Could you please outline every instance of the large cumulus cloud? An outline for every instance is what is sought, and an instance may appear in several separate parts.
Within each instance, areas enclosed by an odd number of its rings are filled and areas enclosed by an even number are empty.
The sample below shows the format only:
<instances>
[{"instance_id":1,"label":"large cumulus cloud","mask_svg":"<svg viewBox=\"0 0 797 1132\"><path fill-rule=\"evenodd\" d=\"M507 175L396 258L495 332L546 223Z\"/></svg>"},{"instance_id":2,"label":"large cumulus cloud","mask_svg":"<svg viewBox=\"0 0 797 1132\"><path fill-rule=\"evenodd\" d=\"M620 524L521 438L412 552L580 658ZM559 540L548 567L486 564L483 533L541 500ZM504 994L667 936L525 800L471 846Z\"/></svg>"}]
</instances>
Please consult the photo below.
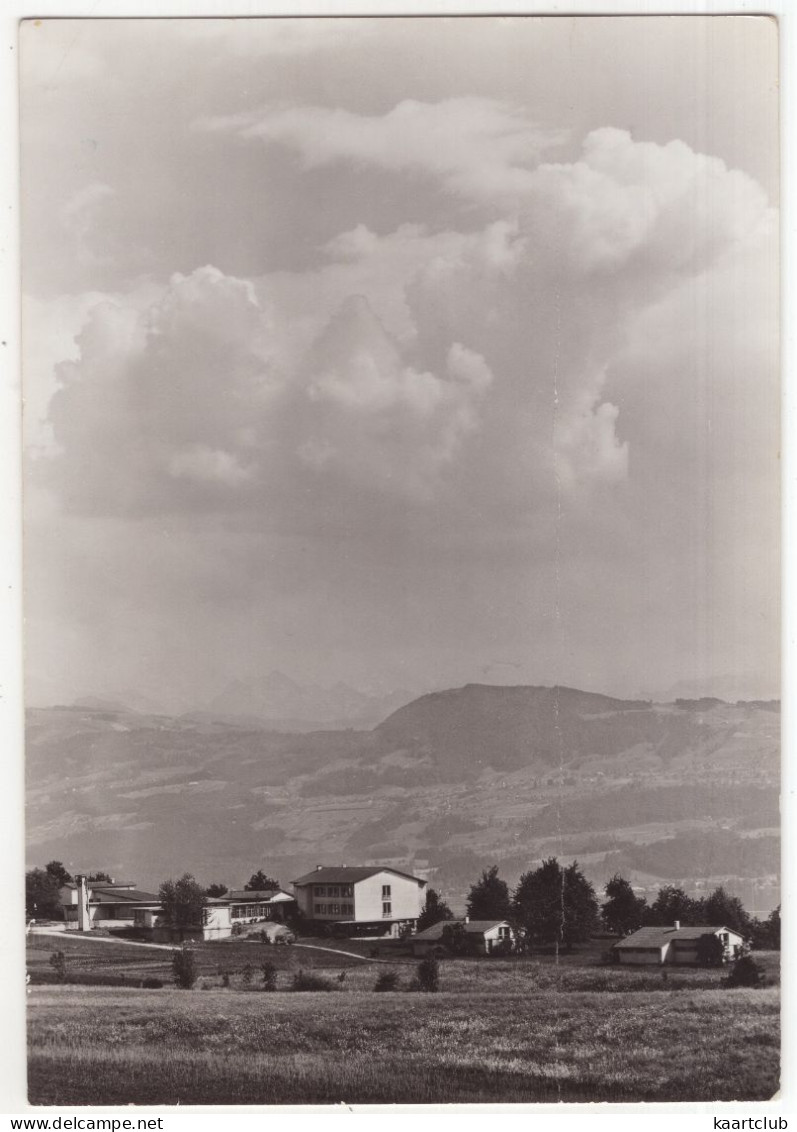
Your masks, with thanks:
<instances>
[{"instance_id":1,"label":"large cumulus cloud","mask_svg":"<svg viewBox=\"0 0 797 1132\"><path fill-rule=\"evenodd\" d=\"M692 279L705 278L771 235L774 222L763 193L750 179L676 141L664 146L636 142L624 131L604 128L588 134L575 161L544 162L539 131L512 108L487 102L460 108L455 102L430 107L403 104L376 121L347 114L340 129L321 131L325 114L314 108L266 113L255 122L216 124L249 137L298 146L308 162L355 161L437 178L445 188L484 205L482 225L432 232L414 224L381 236L362 226L339 234L325 249L328 263L310 271L239 281L209 267L175 278L143 314L118 303L96 305L78 340L81 357L64 365L51 413L57 463L56 488L73 510L95 511L231 507L278 518L323 497L325 508L346 507L366 493L466 514L475 505L511 525L545 507L554 494L570 494L574 506L626 479L635 439L623 431L622 406L605 395L618 359L650 310ZM495 194L476 171L484 162L503 183Z\"/></svg>"}]
</instances>

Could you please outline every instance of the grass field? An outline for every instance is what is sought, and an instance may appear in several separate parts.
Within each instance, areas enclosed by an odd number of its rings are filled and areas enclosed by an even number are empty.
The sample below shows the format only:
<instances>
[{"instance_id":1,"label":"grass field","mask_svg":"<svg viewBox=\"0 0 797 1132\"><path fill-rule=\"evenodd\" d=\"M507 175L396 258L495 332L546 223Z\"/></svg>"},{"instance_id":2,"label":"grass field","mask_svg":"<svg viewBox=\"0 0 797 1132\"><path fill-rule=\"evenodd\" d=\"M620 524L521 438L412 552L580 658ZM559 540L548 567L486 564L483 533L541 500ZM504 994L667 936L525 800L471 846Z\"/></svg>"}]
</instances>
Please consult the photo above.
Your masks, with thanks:
<instances>
[{"instance_id":1,"label":"grass field","mask_svg":"<svg viewBox=\"0 0 797 1132\"><path fill-rule=\"evenodd\" d=\"M32 986L29 997L29 1095L32 1104L173 1104L408 1103L769 1099L779 1085L779 989L720 990L721 972L685 969L669 973L598 966L594 955L573 956L559 965L537 960L450 960L441 964L441 993L373 993L378 973L393 968L406 987L416 965L406 957L378 964L305 948L269 948L233 943L201 946L201 981L193 991L94 986ZM119 973L168 976L169 953L71 939L63 944L69 968ZM290 993L291 972L303 967L330 976L335 992ZM245 989L244 966L254 967L253 989L257 985L259 965L268 959L280 968L276 994ZM29 954L32 970L44 969L59 940L38 941ZM774 980L778 956L761 956ZM230 974L231 989L220 987L224 971Z\"/></svg>"}]
</instances>

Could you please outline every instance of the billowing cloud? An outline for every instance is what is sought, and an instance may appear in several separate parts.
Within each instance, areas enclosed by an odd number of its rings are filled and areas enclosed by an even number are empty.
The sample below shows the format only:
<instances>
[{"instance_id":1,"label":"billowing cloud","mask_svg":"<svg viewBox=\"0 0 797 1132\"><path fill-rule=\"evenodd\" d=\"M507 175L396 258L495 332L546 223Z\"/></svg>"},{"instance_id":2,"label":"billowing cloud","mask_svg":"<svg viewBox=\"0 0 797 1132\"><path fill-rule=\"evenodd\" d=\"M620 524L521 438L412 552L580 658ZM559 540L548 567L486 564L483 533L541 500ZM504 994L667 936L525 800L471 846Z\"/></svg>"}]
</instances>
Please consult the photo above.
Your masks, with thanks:
<instances>
[{"instance_id":1,"label":"billowing cloud","mask_svg":"<svg viewBox=\"0 0 797 1132\"><path fill-rule=\"evenodd\" d=\"M606 128L593 131L585 139L580 160L567 164L541 164L535 172L532 194L534 215L541 231L553 223L560 249L575 268L589 272L613 271L640 258L646 271L700 271L733 246L773 220L764 191L745 173L728 169L722 160L693 152L685 143L676 140L664 145L634 141L628 131Z\"/></svg>"},{"instance_id":2,"label":"billowing cloud","mask_svg":"<svg viewBox=\"0 0 797 1132\"><path fill-rule=\"evenodd\" d=\"M145 313L99 305L79 338L81 358L65 367L51 417L55 439L62 449L59 488L78 510L127 505L145 510L179 507L187 491L192 505L217 507L226 494L237 508L294 516L317 491L342 499L351 486L427 503L489 494L498 515L532 514L557 492L605 490L627 478L634 437L623 436L621 403L603 395L615 359L649 305L765 234L772 225L765 198L753 182L681 144L636 143L624 131L604 129L589 134L576 161L526 169L515 213L471 231L432 233L414 224L382 237L363 225L340 234L325 247L330 263L300 276L270 275L255 281L234 279L209 266L175 278ZM405 148L389 155L356 125L335 133L335 152L394 165L426 163L446 184L465 169L456 146L438 152L432 142L453 109L411 106L393 111L406 126ZM491 139L493 169L532 157L533 143L505 108L490 107L472 127ZM137 422L135 442L122 448L110 425L128 411ZM307 117L288 117L293 137L316 143ZM431 120L428 137L419 129L423 110ZM95 475L82 467L91 450ZM381 313L363 295L372 290Z\"/></svg>"},{"instance_id":3,"label":"billowing cloud","mask_svg":"<svg viewBox=\"0 0 797 1132\"><path fill-rule=\"evenodd\" d=\"M341 306L315 344L303 371L303 402L298 408L301 432L307 434L297 449L300 457L312 466L329 473L340 472L369 490L375 485L422 498L434 493L439 473L454 460L465 438L478 428L479 405L494 379L483 357L456 342L450 345L441 374L408 366L395 342L377 319L364 296L352 296Z\"/></svg>"},{"instance_id":4,"label":"billowing cloud","mask_svg":"<svg viewBox=\"0 0 797 1132\"><path fill-rule=\"evenodd\" d=\"M50 328L34 359L37 386L56 392L34 396L35 415L50 431L32 463L50 509L31 536L41 561L63 561L64 586L89 625L78 630L62 594L36 599L69 642L84 639L86 657L131 639L143 658L124 662L131 680L166 638L187 683L221 679L234 655L269 664L347 675L387 663L477 678L471 659L510 658L524 679L605 685L609 666L627 692L638 691L640 659L654 640L660 673L730 655L739 671L772 659L773 587L777 518L761 502L774 483L772 419L777 415L775 216L753 179L660 130L644 142L622 129L590 126L566 138L549 112L542 128L510 88L460 85L452 98L403 96L422 87L372 79L369 98L355 93L323 107L326 53L309 26L259 45L282 79L292 58L313 51L304 98L285 86L295 105L275 104L275 89L219 90L177 108L174 159L167 127L160 138L158 192L150 197L94 166L75 175L54 213L60 236L78 236L98 258L83 258L92 291L34 303L35 322ZM116 276L103 285L94 271L109 249L104 216L129 244ZM218 55L254 75L240 27L231 28ZM190 204L178 169L199 186ZM620 645L621 630L634 624L636 644ZM201 191L205 166L215 169L212 191ZM138 247L149 247L144 281ZM141 222L126 229L125 208ZM268 109L240 111L256 99Z\"/></svg>"},{"instance_id":5,"label":"billowing cloud","mask_svg":"<svg viewBox=\"0 0 797 1132\"><path fill-rule=\"evenodd\" d=\"M249 478L247 469L255 459L256 436L251 431L252 414L271 396L272 386L264 339L268 321L249 283L224 276L208 266L187 276L175 275L158 300L141 312L136 306L104 301L94 306L77 340L80 356L59 369L61 386L52 399L50 418L58 453L52 461L58 492L70 509L95 513L169 511L184 501L179 485L210 486L229 491ZM219 501L213 494L208 505L217 506Z\"/></svg>"}]
</instances>

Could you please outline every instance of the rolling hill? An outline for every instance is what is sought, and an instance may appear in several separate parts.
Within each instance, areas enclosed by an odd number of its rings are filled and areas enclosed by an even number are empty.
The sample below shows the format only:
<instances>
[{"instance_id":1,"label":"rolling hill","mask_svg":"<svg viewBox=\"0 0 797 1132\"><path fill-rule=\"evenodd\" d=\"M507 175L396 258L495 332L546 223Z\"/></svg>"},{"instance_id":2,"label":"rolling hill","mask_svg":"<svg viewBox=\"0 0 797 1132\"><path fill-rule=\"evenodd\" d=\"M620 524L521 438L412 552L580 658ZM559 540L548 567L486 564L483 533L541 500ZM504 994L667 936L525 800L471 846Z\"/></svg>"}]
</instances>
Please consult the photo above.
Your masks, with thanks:
<instances>
[{"instance_id":1,"label":"rolling hill","mask_svg":"<svg viewBox=\"0 0 797 1132\"><path fill-rule=\"evenodd\" d=\"M268 730L262 721L144 715L106 703L30 710L27 733L27 854L31 866L58 857L70 868L103 868L149 887L188 869L202 880L238 884L263 865L285 882L318 862L379 862L419 870L457 904L483 866L497 861L510 882L544 854L577 859L599 885L618 867L643 890L674 881L694 889L723 881L752 907L765 910L778 902L779 708L772 701L729 704L714 699L666 704L620 700L573 689L471 685L421 697L395 711L372 730L322 730L300 734Z\"/></svg>"}]
</instances>

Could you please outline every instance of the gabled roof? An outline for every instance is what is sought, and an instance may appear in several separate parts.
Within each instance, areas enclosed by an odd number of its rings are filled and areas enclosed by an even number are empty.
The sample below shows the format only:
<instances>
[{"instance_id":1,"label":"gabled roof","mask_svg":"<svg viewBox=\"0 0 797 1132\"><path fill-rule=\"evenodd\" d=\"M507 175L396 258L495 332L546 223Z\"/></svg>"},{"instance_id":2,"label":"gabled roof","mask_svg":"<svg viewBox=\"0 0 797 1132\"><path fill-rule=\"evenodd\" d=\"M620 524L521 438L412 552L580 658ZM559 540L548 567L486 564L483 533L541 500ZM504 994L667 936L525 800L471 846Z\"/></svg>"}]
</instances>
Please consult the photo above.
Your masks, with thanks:
<instances>
[{"instance_id":1,"label":"gabled roof","mask_svg":"<svg viewBox=\"0 0 797 1132\"><path fill-rule=\"evenodd\" d=\"M279 896L285 896L292 900L294 898L280 888L274 888L265 890L231 890L222 897L218 898L223 901L270 901Z\"/></svg>"},{"instance_id":2,"label":"gabled roof","mask_svg":"<svg viewBox=\"0 0 797 1132\"><path fill-rule=\"evenodd\" d=\"M390 873L414 881L422 887L427 883L419 878L393 868L377 866L368 866L354 867L346 866L328 867L322 866L293 881L293 886L300 886L312 884L352 884L382 873Z\"/></svg>"},{"instance_id":3,"label":"gabled roof","mask_svg":"<svg viewBox=\"0 0 797 1132\"><path fill-rule=\"evenodd\" d=\"M684 926L677 929L673 925L642 927L629 936L617 942L613 945L615 949L630 948L643 948L658 949L665 946L669 943L694 942L707 935L715 935L721 931L734 931L722 925L706 925Z\"/></svg>"},{"instance_id":4,"label":"gabled roof","mask_svg":"<svg viewBox=\"0 0 797 1132\"><path fill-rule=\"evenodd\" d=\"M458 924L465 928L466 934L483 934L492 929L499 926L509 926L507 920L441 920L415 935L412 940L429 941L436 941L442 938L447 927Z\"/></svg>"}]
</instances>

